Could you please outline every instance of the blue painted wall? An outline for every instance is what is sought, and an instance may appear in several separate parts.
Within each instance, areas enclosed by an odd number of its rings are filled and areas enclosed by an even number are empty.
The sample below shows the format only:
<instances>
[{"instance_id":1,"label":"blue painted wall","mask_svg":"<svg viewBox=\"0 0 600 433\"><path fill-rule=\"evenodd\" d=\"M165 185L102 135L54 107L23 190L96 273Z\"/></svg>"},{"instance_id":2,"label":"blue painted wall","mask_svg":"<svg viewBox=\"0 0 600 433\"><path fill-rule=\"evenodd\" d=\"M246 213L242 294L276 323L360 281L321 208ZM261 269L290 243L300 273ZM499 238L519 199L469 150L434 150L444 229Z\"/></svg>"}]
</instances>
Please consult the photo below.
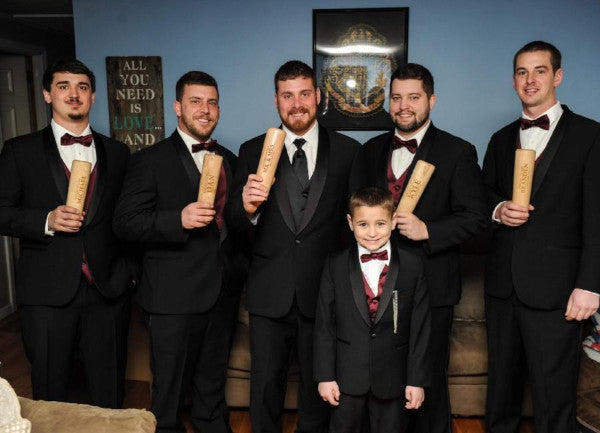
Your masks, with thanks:
<instances>
[{"instance_id":1,"label":"blue painted wall","mask_svg":"<svg viewBox=\"0 0 600 433\"><path fill-rule=\"evenodd\" d=\"M296 58L312 65L312 9L376 7L409 7L409 61L423 64L431 70L436 81L437 104L431 116L436 125L468 140L476 146L481 161L491 133L520 115L520 106L512 87L512 59L514 52L526 42L540 38L554 43L563 53L564 78L558 92L559 100L577 112L600 121L600 0L424 0L390 1L330 0L326 1L238 0L73 0L77 56L97 74L98 88L91 122L99 131L109 134L105 65L105 56L162 56L166 131L169 135L177 124L172 108L175 82L185 72L192 69L201 69L215 76L220 86L221 120L214 135L220 142L236 152L242 142L280 123L273 105L273 74L284 61ZM362 142L379 132L347 132Z\"/></svg>"}]
</instances>

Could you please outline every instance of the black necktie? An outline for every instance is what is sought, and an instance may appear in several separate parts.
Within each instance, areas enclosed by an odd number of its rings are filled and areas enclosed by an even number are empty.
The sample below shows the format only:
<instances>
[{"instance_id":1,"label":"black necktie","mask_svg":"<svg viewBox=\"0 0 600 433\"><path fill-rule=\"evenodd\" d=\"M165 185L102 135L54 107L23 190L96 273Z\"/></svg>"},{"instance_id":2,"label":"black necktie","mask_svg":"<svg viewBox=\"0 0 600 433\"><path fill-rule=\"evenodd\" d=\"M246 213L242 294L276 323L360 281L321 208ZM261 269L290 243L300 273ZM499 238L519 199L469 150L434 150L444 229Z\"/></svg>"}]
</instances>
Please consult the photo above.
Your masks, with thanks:
<instances>
[{"instance_id":1,"label":"black necktie","mask_svg":"<svg viewBox=\"0 0 600 433\"><path fill-rule=\"evenodd\" d=\"M302 138L296 138L293 143L297 148L293 156L292 161L292 167L299 181L303 188L306 188L309 180L308 175L308 169L307 164L306 155L302 147L306 142L306 140Z\"/></svg>"},{"instance_id":2,"label":"black necktie","mask_svg":"<svg viewBox=\"0 0 600 433\"><path fill-rule=\"evenodd\" d=\"M536 119L532 120L521 118L520 121L520 125L522 130L528 129L532 127L537 127L541 128L545 130L549 130L550 123L549 119L547 115L544 115Z\"/></svg>"}]
</instances>

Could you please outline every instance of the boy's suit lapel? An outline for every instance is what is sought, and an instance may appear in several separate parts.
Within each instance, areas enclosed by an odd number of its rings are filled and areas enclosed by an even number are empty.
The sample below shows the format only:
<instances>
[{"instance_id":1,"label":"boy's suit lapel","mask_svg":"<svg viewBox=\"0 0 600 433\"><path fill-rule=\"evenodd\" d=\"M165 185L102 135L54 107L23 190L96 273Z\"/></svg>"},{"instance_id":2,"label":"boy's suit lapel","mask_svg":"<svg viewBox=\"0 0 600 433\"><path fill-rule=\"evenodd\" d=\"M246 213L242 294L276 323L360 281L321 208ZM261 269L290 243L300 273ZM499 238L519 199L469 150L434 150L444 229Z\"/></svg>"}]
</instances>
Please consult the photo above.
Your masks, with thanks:
<instances>
[{"instance_id":1,"label":"boy's suit lapel","mask_svg":"<svg viewBox=\"0 0 600 433\"><path fill-rule=\"evenodd\" d=\"M358 257L358 248L356 244L348 250L348 265L350 281L353 295L356 306L361 316L367 325L371 328L371 325L364 287L363 276Z\"/></svg>"},{"instance_id":2,"label":"boy's suit lapel","mask_svg":"<svg viewBox=\"0 0 600 433\"><path fill-rule=\"evenodd\" d=\"M377 324L387 308L392 296L393 291L395 287L399 271L399 259L396 251L392 246L391 251L391 256L387 274L379 304L373 324Z\"/></svg>"}]
</instances>

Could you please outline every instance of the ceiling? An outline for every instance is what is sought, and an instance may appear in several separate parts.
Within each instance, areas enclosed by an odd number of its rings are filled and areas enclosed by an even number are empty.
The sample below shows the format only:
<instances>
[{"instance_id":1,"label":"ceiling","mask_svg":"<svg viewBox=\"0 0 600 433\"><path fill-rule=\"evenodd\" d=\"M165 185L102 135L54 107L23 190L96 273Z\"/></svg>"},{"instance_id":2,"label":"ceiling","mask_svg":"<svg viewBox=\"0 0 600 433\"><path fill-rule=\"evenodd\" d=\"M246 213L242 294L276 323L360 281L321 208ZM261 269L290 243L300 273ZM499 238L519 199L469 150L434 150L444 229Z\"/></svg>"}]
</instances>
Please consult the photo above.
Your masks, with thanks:
<instances>
[{"instance_id":1,"label":"ceiling","mask_svg":"<svg viewBox=\"0 0 600 433\"><path fill-rule=\"evenodd\" d=\"M62 34L70 35L74 35L72 0L2 0L0 3L0 15L18 22L22 22L35 27Z\"/></svg>"}]
</instances>

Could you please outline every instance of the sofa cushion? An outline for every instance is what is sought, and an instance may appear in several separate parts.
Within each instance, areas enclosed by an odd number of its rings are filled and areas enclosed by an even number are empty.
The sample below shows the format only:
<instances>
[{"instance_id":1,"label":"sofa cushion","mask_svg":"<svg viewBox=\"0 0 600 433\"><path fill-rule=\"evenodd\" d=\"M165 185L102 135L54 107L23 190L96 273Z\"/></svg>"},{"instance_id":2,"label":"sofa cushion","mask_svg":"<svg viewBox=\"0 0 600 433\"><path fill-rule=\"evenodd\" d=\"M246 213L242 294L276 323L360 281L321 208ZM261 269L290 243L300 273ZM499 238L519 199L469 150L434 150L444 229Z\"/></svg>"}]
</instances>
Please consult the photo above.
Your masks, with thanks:
<instances>
[{"instance_id":1,"label":"sofa cushion","mask_svg":"<svg viewBox=\"0 0 600 433\"><path fill-rule=\"evenodd\" d=\"M448 372L448 376L487 375L487 348L485 322L460 321L455 319L453 322L450 339L451 351Z\"/></svg>"},{"instance_id":2,"label":"sofa cushion","mask_svg":"<svg viewBox=\"0 0 600 433\"><path fill-rule=\"evenodd\" d=\"M476 254L461 254L461 265L462 293L460 303L454 307L454 317L461 320L485 321L483 283L484 277L483 273L485 256Z\"/></svg>"},{"instance_id":3,"label":"sofa cushion","mask_svg":"<svg viewBox=\"0 0 600 433\"><path fill-rule=\"evenodd\" d=\"M156 421L153 413L140 409L106 409L88 405L48 401L36 401L20 397L21 415L31 421L33 433L151 433L155 431Z\"/></svg>"}]
</instances>

